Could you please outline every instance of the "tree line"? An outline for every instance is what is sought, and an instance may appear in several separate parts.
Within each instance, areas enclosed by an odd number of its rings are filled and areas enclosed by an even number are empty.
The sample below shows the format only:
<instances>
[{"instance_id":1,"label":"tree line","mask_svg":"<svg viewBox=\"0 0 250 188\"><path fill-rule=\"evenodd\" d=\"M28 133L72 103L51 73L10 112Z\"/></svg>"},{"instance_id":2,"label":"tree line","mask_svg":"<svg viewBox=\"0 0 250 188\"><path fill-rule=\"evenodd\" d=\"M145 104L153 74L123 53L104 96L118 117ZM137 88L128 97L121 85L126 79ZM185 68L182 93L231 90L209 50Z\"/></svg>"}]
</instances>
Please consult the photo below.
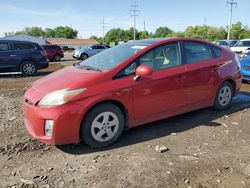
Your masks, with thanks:
<instances>
[{"instance_id":1,"label":"tree line","mask_svg":"<svg viewBox=\"0 0 250 188\"><path fill-rule=\"evenodd\" d=\"M167 27L158 27L154 33L146 31L140 31L136 30L136 39L156 38L175 37L189 37L194 38L205 39L211 41L215 41L225 39L227 38L227 28L221 27L213 27L205 25L201 25L203 26L189 26L182 32L176 32L173 30ZM91 37L99 42L101 42L105 41L107 43L111 43L112 42L117 43L120 41L126 41L133 40L133 28L127 29L129 30L124 30L119 28L115 28L108 31L105 36L103 41L102 37L93 36ZM250 38L250 29L246 26L242 26L244 25L240 22L236 22L238 23L233 24L231 30L230 38L232 39L236 39L238 40L246 38Z\"/></svg>"},{"instance_id":2,"label":"tree line","mask_svg":"<svg viewBox=\"0 0 250 188\"><path fill-rule=\"evenodd\" d=\"M78 31L70 27L66 26L59 26L55 28L49 28L43 29L40 27L25 27L23 30L14 32L8 32L4 33L6 37L7 36L23 34L29 35L37 37L41 37L45 38L47 37L60 38L76 38L78 34Z\"/></svg>"},{"instance_id":3,"label":"tree line","mask_svg":"<svg viewBox=\"0 0 250 188\"><path fill-rule=\"evenodd\" d=\"M211 41L215 41L223 39L226 39L227 35L227 28L223 27L213 27L205 25L200 26L189 26L182 32L177 32L167 27L158 27L155 32L141 31L136 30L136 39L156 38L175 37L187 37L205 39ZM72 28L67 26L63 27L64 26L60 26L55 28L49 28L43 29L39 27L25 27L22 31L12 32L5 33L5 36L21 34L25 34L37 37L45 37L68 38L77 38L78 31ZM126 41L133 40L133 28L125 30L120 28L115 28L108 31L104 37L104 40L102 37L92 36L90 37L101 43L104 42L109 44L112 43L117 43L120 41ZM231 34L230 38L239 40L245 38L250 38L250 29L246 26L245 26L240 22L236 22L238 23L233 24L231 30Z\"/></svg>"}]
</instances>

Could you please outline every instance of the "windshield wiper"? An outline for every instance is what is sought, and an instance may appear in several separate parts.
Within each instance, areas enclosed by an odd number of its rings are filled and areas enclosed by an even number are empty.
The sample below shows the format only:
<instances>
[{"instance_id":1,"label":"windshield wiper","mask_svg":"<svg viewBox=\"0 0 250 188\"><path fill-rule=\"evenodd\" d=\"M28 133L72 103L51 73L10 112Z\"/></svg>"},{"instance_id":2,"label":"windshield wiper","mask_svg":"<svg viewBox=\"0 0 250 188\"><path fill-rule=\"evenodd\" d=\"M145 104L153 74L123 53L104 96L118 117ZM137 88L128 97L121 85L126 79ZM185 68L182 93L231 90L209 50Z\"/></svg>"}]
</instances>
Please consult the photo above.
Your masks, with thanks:
<instances>
[{"instance_id":1,"label":"windshield wiper","mask_svg":"<svg viewBox=\"0 0 250 188\"><path fill-rule=\"evenodd\" d=\"M81 69L90 70L92 70L102 72L102 70L96 67L91 66L87 65L76 64L75 66L76 66Z\"/></svg>"}]
</instances>

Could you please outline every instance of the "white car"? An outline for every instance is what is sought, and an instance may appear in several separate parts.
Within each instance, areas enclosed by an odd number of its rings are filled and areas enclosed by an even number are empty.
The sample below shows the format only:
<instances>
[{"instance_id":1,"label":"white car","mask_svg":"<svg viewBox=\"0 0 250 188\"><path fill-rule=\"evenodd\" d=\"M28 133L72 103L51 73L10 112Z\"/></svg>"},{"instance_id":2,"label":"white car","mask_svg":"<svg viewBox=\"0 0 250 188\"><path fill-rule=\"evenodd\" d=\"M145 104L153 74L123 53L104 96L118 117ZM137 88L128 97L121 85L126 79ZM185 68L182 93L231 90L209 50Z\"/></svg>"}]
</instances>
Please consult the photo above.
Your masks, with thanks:
<instances>
[{"instance_id":1,"label":"white car","mask_svg":"<svg viewBox=\"0 0 250 188\"><path fill-rule=\"evenodd\" d=\"M250 39L244 39L239 41L234 45L234 46L230 48L231 50L232 51L238 54L239 54L245 51L250 50Z\"/></svg>"}]
</instances>

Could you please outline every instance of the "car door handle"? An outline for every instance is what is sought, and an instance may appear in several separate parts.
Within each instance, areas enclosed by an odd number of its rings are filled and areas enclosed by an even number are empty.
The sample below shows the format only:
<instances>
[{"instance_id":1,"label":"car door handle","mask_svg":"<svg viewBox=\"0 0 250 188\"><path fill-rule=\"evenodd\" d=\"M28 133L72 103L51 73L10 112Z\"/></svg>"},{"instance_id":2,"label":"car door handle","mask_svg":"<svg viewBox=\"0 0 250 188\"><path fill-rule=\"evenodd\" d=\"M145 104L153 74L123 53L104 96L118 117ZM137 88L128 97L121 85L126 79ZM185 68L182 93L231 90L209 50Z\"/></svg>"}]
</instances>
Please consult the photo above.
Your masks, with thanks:
<instances>
[{"instance_id":1,"label":"car door handle","mask_svg":"<svg viewBox=\"0 0 250 188\"><path fill-rule=\"evenodd\" d=\"M217 70L224 65L224 63L220 63L220 64L213 65L212 68L213 70Z\"/></svg>"},{"instance_id":2,"label":"car door handle","mask_svg":"<svg viewBox=\"0 0 250 188\"><path fill-rule=\"evenodd\" d=\"M16 57L18 55L10 55L10 57Z\"/></svg>"}]
</instances>

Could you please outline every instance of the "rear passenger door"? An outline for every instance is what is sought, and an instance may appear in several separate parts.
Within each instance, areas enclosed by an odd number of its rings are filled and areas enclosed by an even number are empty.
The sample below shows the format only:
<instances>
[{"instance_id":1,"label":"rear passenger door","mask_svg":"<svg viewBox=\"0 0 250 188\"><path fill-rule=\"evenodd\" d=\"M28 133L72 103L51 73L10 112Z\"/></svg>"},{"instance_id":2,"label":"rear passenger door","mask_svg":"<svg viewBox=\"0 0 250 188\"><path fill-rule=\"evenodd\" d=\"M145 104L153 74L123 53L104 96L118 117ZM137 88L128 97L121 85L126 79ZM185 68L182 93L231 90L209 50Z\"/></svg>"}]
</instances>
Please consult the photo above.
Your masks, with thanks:
<instances>
[{"instance_id":1,"label":"rear passenger door","mask_svg":"<svg viewBox=\"0 0 250 188\"><path fill-rule=\"evenodd\" d=\"M205 104L209 103L214 95L214 91L215 85L219 78L216 71L214 67L218 61L215 57L212 46L208 44L195 41L182 41L183 56L185 61L187 73L186 72L187 96L187 104L199 107L203 107Z\"/></svg>"}]
</instances>

